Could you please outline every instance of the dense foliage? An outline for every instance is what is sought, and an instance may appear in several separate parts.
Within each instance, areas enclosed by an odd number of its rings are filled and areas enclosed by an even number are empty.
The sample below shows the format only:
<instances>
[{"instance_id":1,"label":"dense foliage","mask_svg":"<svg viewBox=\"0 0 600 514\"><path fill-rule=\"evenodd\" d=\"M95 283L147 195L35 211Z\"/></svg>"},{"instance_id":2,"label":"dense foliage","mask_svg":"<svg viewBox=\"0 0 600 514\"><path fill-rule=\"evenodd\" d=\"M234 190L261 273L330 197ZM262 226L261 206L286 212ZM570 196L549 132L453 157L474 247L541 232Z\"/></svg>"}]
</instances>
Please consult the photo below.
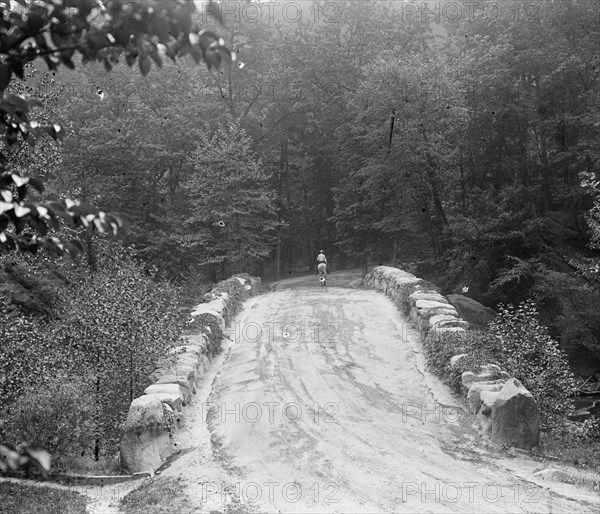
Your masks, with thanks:
<instances>
[{"instance_id":1,"label":"dense foliage","mask_svg":"<svg viewBox=\"0 0 600 514\"><path fill-rule=\"evenodd\" d=\"M488 330L469 332L466 337L459 337L448 334L439 335L434 333L428 334L425 343L431 365L447 376L453 387L460 389L460 378L463 371L478 371L481 365L492 363L497 364L518 380L531 392L539 406L541 419L547 430L564 422L573 409L574 376L570 369L566 354L559 347L558 343L548 335L547 329L540 324L537 309L534 302L530 300L514 306L500 307L498 317L488 325ZM454 369L449 366L450 358L460 353L467 353Z\"/></svg>"},{"instance_id":2,"label":"dense foliage","mask_svg":"<svg viewBox=\"0 0 600 514\"><path fill-rule=\"evenodd\" d=\"M70 285L58 292L60 299L53 319L29 318L7 309L0 312L3 343L0 348L0 360L2 372L0 403L3 415L0 437L15 441L25 440L41 444L64 458L85 454L96 458L114 455L119 437L119 429L132 399L142 393L158 358L177 343L185 318L179 306L178 288L158 282L126 251L104 241L104 250L98 254L98 270L92 274L82 266L62 264Z\"/></svg>"},{"instance_id":3,"label":"dense foliage","mask_svg":"<svg viewBox=\"0 0 600 514\"><path fill-rule=\"evenodd\" d=\"M43 191L43 182L36 176L24 176L19 169L10 165L9 157L16 145L25 142L32 146L46 134L58 141L64 134L64 129L53 120L40 122L30 119L30 112L35 103L23 95L6 92L13 78L25 79L25 66L37 60L43 60L51 71L63 66L73 69L78 58L84 63L99 61L109 71L123 58L129 67L137 63L143 76L149 73L153 62L160 67L165 56L174 60L179 56L190 54L196 62L205 61L209 68L219 68L222 62L232 63L234 57L215 33L199 29L193 17L197 7L193 1L167 1L123 2L119 0L67 2L56 0L45 2L22 1L0 4L0 93L0 133L3 147L0 151L0 249L17 249L34 252L41 247L54 254L67 250L72 253L82 249L78 240L64 241L49 233L49 229L58 229L60 219L70 224L104 232L117 232L124 220L116 214L106 213L79 200L63 199L48 203L27 200L30 185L39 192Z\"/></svg>"}]
</instances>

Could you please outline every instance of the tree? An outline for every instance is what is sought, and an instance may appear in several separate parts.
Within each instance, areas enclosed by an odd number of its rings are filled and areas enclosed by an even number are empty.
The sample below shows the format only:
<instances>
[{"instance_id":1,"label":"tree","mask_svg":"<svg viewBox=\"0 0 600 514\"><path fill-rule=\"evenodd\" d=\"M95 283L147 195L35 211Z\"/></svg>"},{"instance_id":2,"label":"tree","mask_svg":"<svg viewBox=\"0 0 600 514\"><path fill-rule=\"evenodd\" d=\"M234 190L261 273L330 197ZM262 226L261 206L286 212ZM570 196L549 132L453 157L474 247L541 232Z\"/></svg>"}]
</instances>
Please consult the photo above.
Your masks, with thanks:
<instances>
[{"instance_id":1,"label":"tree","mask_svg":"<svg viewBox=\"0 0 600 514\"><path fill-rule=\"evenodd\" d=\"M121 56L130 67L137 63L142 74L149 74L153 62L160 67L165 56L173 59L188 54L198 63L203 60L209 68L219 68L222 62L231 63L235 58L215 33L199 29L192 18L196 10L195 1L155 0L136 2L82 0L78 2L55 0L42 3L19 0L20 9L11 9L12 2L0 3L0 92L5 93L14 76L24 80L26 64L42 59L52 71L62 66L73 69L78 55L84 63L98 61L110 72ZM22 140L33 146L45 133L58 141L65 132L57 123L42 123L30 119L32 102L19 94L4 94L0 106L0 130L5 148L0 153L0 248L15 249L36 252L40 247L57 254L65 250L76 252L80 246L77 241L63 242L48 231L58 227L60 219L72 225L116 233L125 221L116 214L106 213L80 201L67 199L44 203L27 200L29 186L41 192L44 184L36 176L25 176L7 166L11 148Z\"/></svg>"},{"instance_id":2,"label":"tree","mask_svg":"<svg viewBox=\"0 0 600 514\"><path fill-rule=\"evenodd\" d=\"M197 265L209 266L214 270L220 265L223 280L228 272L241 270L241 266L250 266L269 253L274 241L274 233L278 226L273 194L269 187L269 177L251 149L252 142L248 135L234 122L225 127L220 127L213 136L204 131L198 134L199 146L193 158L195 166L194 172L185 184L190 209L182 222L185 231L180 244L193 256Z\"/></svg>"},{"instance_id":3,"label":"tree","mask_svg":"<svg viewBox=\"0 0 600 514\"><path fill-rule=\"evenodd\" d=\"M600 250L600 181L594 173L582 173L581 185L593 195L594 204L586 216L590 231L590 239L589 248L593 250ZM570 264L576 269L578 273L597 288L600 288L600 257L575 257L570 260Z\"/></svg>"}]
</instances>

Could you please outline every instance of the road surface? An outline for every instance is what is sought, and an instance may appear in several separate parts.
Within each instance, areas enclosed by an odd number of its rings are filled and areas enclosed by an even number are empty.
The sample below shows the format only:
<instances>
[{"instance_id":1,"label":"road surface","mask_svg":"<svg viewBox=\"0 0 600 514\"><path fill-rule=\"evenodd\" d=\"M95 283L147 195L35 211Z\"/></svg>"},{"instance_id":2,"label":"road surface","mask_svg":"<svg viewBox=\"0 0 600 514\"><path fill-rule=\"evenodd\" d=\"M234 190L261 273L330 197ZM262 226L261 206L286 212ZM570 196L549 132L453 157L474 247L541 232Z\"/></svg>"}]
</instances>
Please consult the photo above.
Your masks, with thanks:
<instances>
[{"instance_id":1,"label":"road surface","mask_svg":"<svg viewBox=\"0 0 600 514\"><path fill-rule=\"evenodd\" d=\"M186 493L199 512L410 512L599 512L598 493L566 484L533 483L532 473L546 466L528 459L508 457L507 453L486 446L475 436L459 399L424 369L423 357L416 333L385 295L368 290L339 287L319 288L316 276L280 282L274 291L249 300L228 331L231 340L224 356L187 416L186 429L176 436L182 455L162 474L186 480ZM328 284L345 285L358 277L332 274Z\"/></svg>"}]
</instances>

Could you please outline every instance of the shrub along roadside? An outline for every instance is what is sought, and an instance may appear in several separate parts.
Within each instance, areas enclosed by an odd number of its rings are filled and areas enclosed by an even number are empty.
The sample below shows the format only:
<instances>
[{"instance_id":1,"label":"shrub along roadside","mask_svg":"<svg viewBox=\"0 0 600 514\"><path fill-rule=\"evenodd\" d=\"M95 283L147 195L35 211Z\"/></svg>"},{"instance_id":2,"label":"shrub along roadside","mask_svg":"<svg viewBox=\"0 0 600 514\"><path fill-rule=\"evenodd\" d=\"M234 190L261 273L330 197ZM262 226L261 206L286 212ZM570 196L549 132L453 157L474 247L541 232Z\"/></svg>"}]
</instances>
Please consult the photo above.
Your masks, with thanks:
<instances>
[{"instance_id":1,"label":"shrub along roadside","mask_svg":"<svg viewBox=\"0 0 600 514\"><path fill-rule=\"evenodd\" d=\"M120 424L125 418L131 399L143 391L157 358L179 343L179 337L184 318L179 305L178 287L154 280L153 275L136 262L130 252L115 245L111 246L98 256L97 271L93 273L81 266L69 269L69 286L62 291L56 315L48 321L28 318L5 308L0 314L3 328L0 349L0 408L3 414L0 426L0 439L9 442L29 441L47 447L55 458L55 471L67 468L77 459L116 459Z\"/></svg>"},{"instance_id":2,"label":"shrub along roadside","mask_svg":"<svg viewBox=\"0 0 600 514\"><path fill-rule=\"evenodd\" d=\"M567 356L539 322L537 309L533 301L527 300L515 306L500 307L497 318L489 324L487 331L469 331L463 337L450 334L428 334L424 341L428 363L458 393L462 388L461 376L464 371L478 371L481 365L496 364L521 381L534 397L540 408L540 418L542 422L542 443L544 450L600 469L600 422L592 419L584 424L568 421L568 416L573 410L572 398L575 385L574 377L569 368ZM451 368L450 363L451 356L466 354Z\"/></svg>"}]
</instances>

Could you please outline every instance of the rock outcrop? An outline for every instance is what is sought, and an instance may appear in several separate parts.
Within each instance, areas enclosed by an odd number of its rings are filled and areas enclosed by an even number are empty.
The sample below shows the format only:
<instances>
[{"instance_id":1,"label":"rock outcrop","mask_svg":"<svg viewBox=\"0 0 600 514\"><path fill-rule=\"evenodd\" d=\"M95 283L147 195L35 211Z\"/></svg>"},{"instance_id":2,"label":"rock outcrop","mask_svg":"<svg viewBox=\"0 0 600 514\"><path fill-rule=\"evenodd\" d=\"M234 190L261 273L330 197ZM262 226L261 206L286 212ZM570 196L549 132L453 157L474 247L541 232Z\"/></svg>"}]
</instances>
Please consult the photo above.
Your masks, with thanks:
<instances>
[{"instance_id":1,"label":"rock outcrop","mask_svg":"<svg viewBox=\"0 0 600 514\"><path fill-rule=\"evenodd\" d=\"M464 319L474 328L485 328L490 321L493 321L496 315L495 311L487 307L473 299L466 296L455 294L451 294L446 297L450 303L457 311L460 317Z\"/></svg>"},{"instance_id":2,"label":"rock outcrop","mask_svg":"<svg viewBox=\"0 0 600 514\"><path fill-rule=\"evenodd\" d=\"M539 439L539 412L538 407L530 392L516 379L512 378L508 380L497 394L492 405L492 441L498 444L513 446L528 450L538 445Z\"/></svg>"},{"instance_id":3,"label":"rock outcrop","mask_svg":"<svg viewBox=\"0 0 600 514\"><path fill-rule=\"evenodd\" d=\"M22 313L29 316L36 316L51 317L55 314L54 309L60 290L65 288L68 280L59 272L50 268L45 269L41 268L34 271L27 268L26 264L22 262L7 260L0 267L0 297L5 301L8 308L18 310Z\"/></svg>"}]
</instances>

